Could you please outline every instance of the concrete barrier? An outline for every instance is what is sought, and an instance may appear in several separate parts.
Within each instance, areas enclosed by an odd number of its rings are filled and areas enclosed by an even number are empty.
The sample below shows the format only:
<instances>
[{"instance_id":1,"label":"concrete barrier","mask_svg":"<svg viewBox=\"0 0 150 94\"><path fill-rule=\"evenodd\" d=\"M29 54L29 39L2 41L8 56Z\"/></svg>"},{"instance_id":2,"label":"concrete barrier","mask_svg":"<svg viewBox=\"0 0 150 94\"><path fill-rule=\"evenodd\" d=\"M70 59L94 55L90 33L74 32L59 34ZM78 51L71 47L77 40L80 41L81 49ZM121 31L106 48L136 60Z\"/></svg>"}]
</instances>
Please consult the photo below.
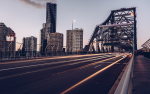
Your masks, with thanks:
<instances>
[{"instance_id":1,"label":"concrete barrier","mask_svg":"<svg viewBox=\"0 0 150 94\"><path fill-rule=\"evenodd\" d=\"M126 69L122 77L120 82L117 87L114 94L132 94L132 85L133 71L134 57L134 55L133 55L130 60Z\"/></svg>"}]
</instances>

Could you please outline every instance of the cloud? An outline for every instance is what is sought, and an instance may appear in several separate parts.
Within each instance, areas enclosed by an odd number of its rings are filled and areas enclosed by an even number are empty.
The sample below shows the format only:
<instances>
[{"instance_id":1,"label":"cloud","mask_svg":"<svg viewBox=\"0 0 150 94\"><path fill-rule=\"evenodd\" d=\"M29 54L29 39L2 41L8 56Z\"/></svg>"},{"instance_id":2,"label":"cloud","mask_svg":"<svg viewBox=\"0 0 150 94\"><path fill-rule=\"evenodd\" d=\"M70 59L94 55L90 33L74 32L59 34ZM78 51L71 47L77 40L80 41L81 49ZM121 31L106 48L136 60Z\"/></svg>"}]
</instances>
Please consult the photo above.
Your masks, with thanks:
<instances>
[{"instance_id":1,"label":"cloud","mask_svg":"<svg viewBox=\"0 0 150 94\"><path fill-rule=\"evenodd\" d=\"M28 5L38 8L46 8L46 2L49 2L56 3L56 0L18 0Z\"/></svg>"},{"instance_id":2,"label":"cloud","mask_svg":"<svg viewBox=\"0 0 150 94\"><path fill-rule=\"evenodd\" d=\"M57 3L56 0L36 0L34 1L42 2L46 3L47 2Z\"/></svg>"}]
</instances>

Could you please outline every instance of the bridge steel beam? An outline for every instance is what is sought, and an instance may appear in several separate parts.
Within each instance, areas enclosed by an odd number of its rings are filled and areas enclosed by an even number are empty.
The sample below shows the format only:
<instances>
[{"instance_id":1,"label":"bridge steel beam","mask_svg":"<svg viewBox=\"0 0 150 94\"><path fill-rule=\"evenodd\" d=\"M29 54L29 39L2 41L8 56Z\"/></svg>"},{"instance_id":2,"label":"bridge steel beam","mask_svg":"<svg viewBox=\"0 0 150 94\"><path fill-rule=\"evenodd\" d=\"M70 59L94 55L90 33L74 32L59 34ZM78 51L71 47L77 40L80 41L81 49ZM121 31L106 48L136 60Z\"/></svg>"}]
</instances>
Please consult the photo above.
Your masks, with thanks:
<instances>
[{"instance_id":1,"label":"bridge steel beam","mask_svg":"<svg viewBox=\"0 0 150 94\"><path fill-rule=\"evenodd\" d=\"M98 40L96 46L96 51L97 51L99 43L101 46L101 52L104 52L106 49L106 47L108 52L111 47L111 51L118 49L116 50L119 51L124 51L122 50L128 51L132 51L133 47L133 43L134 45L134 50L137 50L137 45L136 28L136 8L135 7L131 8L123 8L116 10L112 10L110 14L106 20L102 23L96 26L90 39L88 45L87 44L83 50L83 52L85 52L89 51L90 45L94 40L94 39ZM134 37L134 42L133 40Z\"/></svg>"}]
</instances>

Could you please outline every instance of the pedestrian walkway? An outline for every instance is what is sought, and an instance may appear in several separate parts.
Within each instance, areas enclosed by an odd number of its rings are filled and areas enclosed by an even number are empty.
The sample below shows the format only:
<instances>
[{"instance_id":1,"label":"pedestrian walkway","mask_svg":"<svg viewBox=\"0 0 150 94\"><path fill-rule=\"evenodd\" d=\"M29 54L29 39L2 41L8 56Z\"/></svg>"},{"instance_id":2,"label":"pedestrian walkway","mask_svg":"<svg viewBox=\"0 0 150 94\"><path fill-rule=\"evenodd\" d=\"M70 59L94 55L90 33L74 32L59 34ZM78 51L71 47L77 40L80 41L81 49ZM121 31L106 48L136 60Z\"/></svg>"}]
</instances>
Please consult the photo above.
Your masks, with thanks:
<instances>
[{"instance_id":1,"label":"pedestrian walkway","mask_svg":"<svg viewBox=\"0 0 150 94\"><path fill-rule=\"evenodd\" d=\"M150 59L147 58L142 55L137 55L139 56L135 56L134 60L134 64L133 77L133 87L132 94L150 94Z\"/></svg>"}]
</instances>

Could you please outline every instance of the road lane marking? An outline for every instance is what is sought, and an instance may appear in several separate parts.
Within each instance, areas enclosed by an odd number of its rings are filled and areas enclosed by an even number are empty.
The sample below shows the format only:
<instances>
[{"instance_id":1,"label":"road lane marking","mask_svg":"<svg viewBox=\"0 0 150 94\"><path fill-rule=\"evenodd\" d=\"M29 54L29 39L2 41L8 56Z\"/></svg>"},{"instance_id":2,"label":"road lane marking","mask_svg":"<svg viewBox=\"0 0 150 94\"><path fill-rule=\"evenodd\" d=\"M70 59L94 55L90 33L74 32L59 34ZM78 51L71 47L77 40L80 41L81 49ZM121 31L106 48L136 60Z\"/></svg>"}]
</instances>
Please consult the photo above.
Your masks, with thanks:
<instances>
[{"instance_id":1,"label":"road lane marking","mask_svg":"<svg viewBox=\"0 0 150 94\"><path fill-rule=\"evenodd\" d=\"M71 90L79 85L92 78L100 73L105 70L112 66L120 61L126 57L122 57L122 58L111 64L98 71L93 74L82 80L76 84L72 86L66 90L59 94L64 94Z\"/></svg>"},{"instance_id":2,"label":"road lane marking","mask_svg":"<svg viewBox=\"0 0 150 94\"><path fill-rule=\"evenodd\" d=\"M79 59L67 61L54 62L50 63L39 64L26 66L17 67L4 69L0 69L0 71L4 71L8 70L17 69L26 68L39 66L50 65L57 64L70 62L74 61L85 60L89 61L94 60L98 59L97 58L100 59L104 59L102 58L98 58L100 57L102 56L96 56L98 57L93 57L89 58ZM69 64L72 65L77 64L82 62L77 62L79 63L73 63ZM107 58L108 57L108 58L113 56L108 56L104 58ZM95 58L97 59L93 59L91 58ZM83 61L85 62L87 61ZM91 60L88 60L89 59ZM28 63L28 62L27 61L27 63Z\"/></svg>"},{"instance_id":3,"label":"road lane marking","mask_svg":"<svg viewBox=\"0 0 150 94\"><path fill-rule=\"evenodd\" d=\"M41 69L41 70L31 71L31 72L25 72L26 73L16 74L16 75L11 75L11 76L2 77L0 78L0 81L1 79L10 78L10 77L20 76L20 75L29 74L30 73L40 72L40 71L49 70L49 69L54 69L55 68L63 67L69 65L70 64L60 65L60 66L55 66L56 67L46 68L46 69ZM105 59L91 64L84 65L84 69L85 67L89 67L90 65L94 65L111 59L110 59L117 58L117 57L112 57L112 58ZM80 68L82 69L83 67L82 65ZM85 63L86 61L84 61ZM120 55L121 56L121 55ZM119 56L118 57L119 57Z\"/></svg>"},{"instance_id":4,"label":"road lane marking","mask_svg":"<svg viewBox=\"0 0 150 94\"><path fill-rule=\"evenodd\" d=\"M26 62L30 61L29 62L33 61L46 60L56 59L63 58L67 58L74 57L78 57L91 56L91 54L87 54L89 55L80 55L70 56L66 56L56 57L50 58L38 59L28 60L18 61L13 61L9 62L1 63L0 64L7 64L16 63ZM92 54L92 58L94 56L98 56L98 55L102 56L106 54L107 54L107 53L103 54L105 53L101 54ZM111 54L114 55L116 54ZM108 55L109 55L110 54L108 54Z\"/></svg>"},{"instance_id":5,"label":"road lane marking","mask_svg":"<svg viewBox=\"0 0 150 94\"><path fill-rule=\"evenodd\" d=\"M98 65L93 68L96 68L102 65L102 64Z\"/></svg>"},{"instance_id":6,"label":"road lane marking","mask_svg":"<svg viewBox=\"0 0 150 94\"><path fill-rule=\"evenodd\" d=\"M114 63L112 62L103 62L106 63Z\"/></svg>"}]
</instances>

